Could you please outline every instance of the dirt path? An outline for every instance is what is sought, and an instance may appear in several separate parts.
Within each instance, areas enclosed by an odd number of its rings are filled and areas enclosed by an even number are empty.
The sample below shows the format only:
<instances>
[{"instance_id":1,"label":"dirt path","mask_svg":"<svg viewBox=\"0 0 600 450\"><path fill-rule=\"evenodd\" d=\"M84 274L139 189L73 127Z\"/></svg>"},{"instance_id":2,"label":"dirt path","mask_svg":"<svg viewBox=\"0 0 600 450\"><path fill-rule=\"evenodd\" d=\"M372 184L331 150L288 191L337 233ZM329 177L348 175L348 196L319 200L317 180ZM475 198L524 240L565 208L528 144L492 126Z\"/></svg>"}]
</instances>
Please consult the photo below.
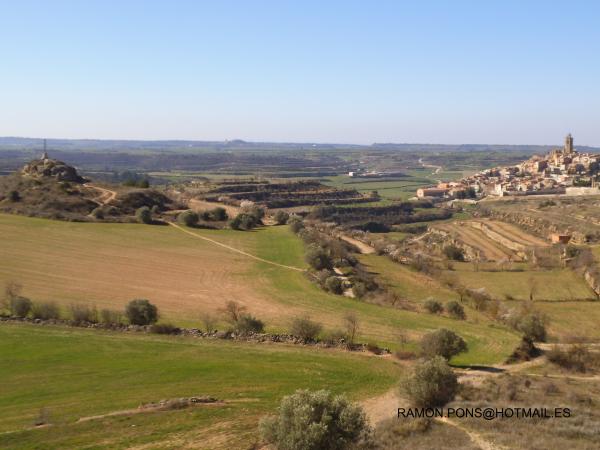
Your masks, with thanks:
<instances>
[{"instance_id":1,"label":"dirt path","mask_svg":"<svg viewBox=\"0 0 600 450\"><path fill-rule=\"evenodd\" d=\"M434 169L434 173L433 171L432 174L437 174L442 171L443 167L441 166L429 164L423 162L423 158L419 158L418 162L425 168L430 168Z\"/></svg>"},{"instance_id":2,"label":"dirt path","mask_svg":"<svg viewBox=\"0 0 600 450\"><path fill-rule=\"evenodd\" d=\"M452 426L462 431L467 434L472 441L482 450L497 450L504 449L505 447L497 445L485 439L482 435L477 432L471 430L458 423L451 420L445 417L440 418L436 418L437 421L444 424Z\"/></svg>"},{"instance_id":3,"label":"dirt path","mask_svg":"<svg viewBox=\"0 0 600 450\"><path fill-rule=\"evenodd\" d=\"M305 272L305 269L278 263L265 259L256 256L238 249L230 246L209 238L199 235L188 230L172 222L168 222L169 225L174 227L181 231L194 237L202 240L207 241L224 248L237 253L262 262L279 267L300 272Z\"/></svg>"},{"instance_id":4,"label":"dirt path","mask_svg":"<svg viewBox=\"0 0 600 450\"><path fill-rule=\"evenodd\" d=\"M85 183L84 186L98 191L100 192L100 196L96 199L92 200L93 201L100 205L104 205L109 203L116 198L117 192L108 189L93 185L89 183Z\"/></svg>"},{"instance_id":5,"label":"dirt path","mask_svg":"<svg viewBox=\"0 0 600 450\"><path fill-rule=\"evenodd\" d=\"M390 419L397 417L397 409L400 407L408 407L409 405L407 400L400 397L397 387L379 396L368 399L361 402L361 406L366 414L368 422L374 427L381 422ZM445 417L434 419L439 422L456 428L466 433L473 442L483 450L499 450L505 448L496 445L485 439L482 435L463 426Z\"/></svg>"},{"instance_id":6,"label":"dirt path","mask_svg":"<svg viewBox=\"0 0 600 450\"><path fill-rule=\"evenodd\" d=\"M363 409L370 424L374 427L379 423L385 420L392 418L397 417L397 409L400 407L407 407L408 403L405 399L401 399L399 395L399 390L397 387L379 396L365 400L360 404Z\"/></svg>"},{"instance_id":7,"label":"dirt path","mask_svg":"<svg viewBox=\"0 0 600 450\"><path fill-rule=\"evenodd\" d=\"M358 248L361 254L371 254L375 253L375 249L369 245L365 243L351 237L344 235L340 235L339 238L353 245Z\"/></svg>"}]
</instances>

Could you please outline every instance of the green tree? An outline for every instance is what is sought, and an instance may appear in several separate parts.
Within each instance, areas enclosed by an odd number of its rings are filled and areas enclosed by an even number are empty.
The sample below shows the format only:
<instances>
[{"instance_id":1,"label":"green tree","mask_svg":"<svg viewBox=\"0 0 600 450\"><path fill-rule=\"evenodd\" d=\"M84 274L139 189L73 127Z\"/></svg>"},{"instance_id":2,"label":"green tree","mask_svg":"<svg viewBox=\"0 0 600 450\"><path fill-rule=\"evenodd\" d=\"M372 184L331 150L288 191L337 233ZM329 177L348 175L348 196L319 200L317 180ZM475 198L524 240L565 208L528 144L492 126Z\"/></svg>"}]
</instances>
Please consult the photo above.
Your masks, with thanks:
<instances>
[{"instance_id":1,"label":"green tree","mask_svg":"<svg viewBox=\"0 0 600 450\"><path fill-rule=\"evenodd\" d=\"M453 400L459 387L457 377L449 366L444 358L439 355L433 358L415 366L412 375L402 383L402 389L414 406L421 407L437 407L442 406Z\"/></svg>"},{"instance_id":2,"label":"green tree","mask_svg":"<svg viewBox=\"0 0 600 450\"><path fill-rule=\"evenodd\" d=\"M281 402L277 416L266 417L261 420L259 428L262 439L273 445L279 450L344 450L352 448L360 448L361 444L369 443L371 431L368 425L365 414L359 406L351 404L344 396L335 396L328 391L323 390L314 392L306 390L299 390L292 395L284 397Z\"/></svg>"},{"instance_id":3,"label":"green tree","mask_svg":"<svg viewBox=\"0 0 600 450\"><path fill-rule=\"evenodd\" d=\"M286 224L289 218L290 217L288 213L282 210L280 210L275 213L274 218L275 222L279 225L283 225Z\"/></svg>"},{"instance_id":4,"label":"green tree","mask_svg":"<svg viewBox=\"0 0 600 450\"><path fill-rule=\"evenodd\" d=\"M137 219L139 223L147 224L151 224L152 222L152 214L150 208L147 206L142 206L136 210L136 219Z\"/></svg>"},{"instance_id":5,"label":"green tree","mask_svg":"<svg viewBox=\"0 0 600 450\"><path fill-rule=\"evenodd\" d=\"M432 358L436 356L440 356L448 360L452 357L467 350L467 344L461 337L452 331L443 328L424 335L421 341L421 350L423 355L427 357Z\"/></svg>"},{"instance_id":6,"label":"green tree","mask_svg":"<svg viewBox=\"0 0 600 450\"><path fill-rule=\"evenodd\" d=\"M191 210L186 210L178 215L177 219L179 223L189 227L194 227L198 224L199 218L198 214L195 212Z\"/></svg>"},{"instance_id":7,"label":"green tree","mask_svg":"<svg viewBox=\"0 0 600 450\"><path fill-rule=\"evenodd\" d=\"M125 314L131 324L138 325L147 325L155 323L158 319L158 308L145 299L136 299L131 301L130 301L126 307Z\"/></svg>"}]
</instances>

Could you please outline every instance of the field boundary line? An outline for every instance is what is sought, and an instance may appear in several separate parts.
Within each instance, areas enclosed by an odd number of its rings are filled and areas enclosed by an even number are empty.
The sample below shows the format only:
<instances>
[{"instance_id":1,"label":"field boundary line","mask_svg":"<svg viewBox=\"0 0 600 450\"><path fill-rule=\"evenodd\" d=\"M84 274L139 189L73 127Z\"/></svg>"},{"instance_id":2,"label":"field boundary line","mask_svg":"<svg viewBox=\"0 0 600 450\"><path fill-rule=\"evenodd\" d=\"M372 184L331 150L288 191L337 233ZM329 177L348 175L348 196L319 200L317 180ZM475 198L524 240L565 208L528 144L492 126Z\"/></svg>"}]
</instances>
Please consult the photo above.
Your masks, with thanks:
<instances>
[{"instance_id":1,"label":"field boundary line","mask_svg":"<svg viewBox=\"0 0 600 450\"><path fill-rule=\"evenodd\" d=\"M300 268L293 266L286 265L282 264L259 257L243 251L236 248L204 236L202 236L185 229L177 224L172 222L168 222L168 224L183 232L195 237L212 243L216 245L220 246L229 250L256 260L279 267L300 272L305 272L305 269Z\"/></svg>"}]
</instances>

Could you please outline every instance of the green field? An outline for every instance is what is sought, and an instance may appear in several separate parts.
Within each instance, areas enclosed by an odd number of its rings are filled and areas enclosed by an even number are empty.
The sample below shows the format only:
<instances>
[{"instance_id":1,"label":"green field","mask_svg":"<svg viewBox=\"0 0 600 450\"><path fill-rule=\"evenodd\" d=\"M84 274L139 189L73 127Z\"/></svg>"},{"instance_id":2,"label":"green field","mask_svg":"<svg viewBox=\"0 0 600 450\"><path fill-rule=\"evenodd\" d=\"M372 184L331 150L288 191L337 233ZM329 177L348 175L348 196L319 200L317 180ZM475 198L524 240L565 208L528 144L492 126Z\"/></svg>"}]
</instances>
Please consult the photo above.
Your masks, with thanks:
<instances>
[{"instance_id":1,"label":"green field","mask_svg":"<svg viewBox=\"0 0 600 450\"><path fill-rule=\"evenodd\" d=\"M256 437L256 428L260 415L274 411L281 397L301 388L319 389L326 388L338 393L345 393L355 400L375 396L390 389L399 379L401 370L389 359L334 350L319 350L283 345L218 342L189 338L164 337L27 325L1 324L0 329L0 378L2 382L0 393L0 448L83 448L149 446L143 448L180 448L200 443L201 448L246 448ZM141 404L168 398L210 395L226 402L222 405L202 406L180 410L120 415L77 423L77 419L137 408ZM43 409L51 426L35 429L32 425Z\"/></svg>"},{"instance_id":2,"label":"green field","mask_svg":"<svg viewBox=\"0 0 600 450\"><path fill-rule=\"evenodd\" d=\"M502 300L528 300L531 292L534 300L541 301L564 301L591 300L597 297L581 277L569 269L535 270L528 269L526 265L522 265L524 271L476 271L473 265L469 263L454 263L455 270L446 272L447 275L456 277L464 286L474 289L485 288L487 292L495 298Z\"/></svg>"},{"instance_id":3,"label":"green field","mask_svg":"<svg viewBox=\"0 0 600 450\"><path fill-rule=\"evenodd\" d=\"M324 183L340 189L355 189L362 193L367 193L376 190L383 200L405 200L416 195L416 189L430 184L434 181L425 177L414 177L412 176L378 179L351 178L346 175L339 175L339 176L327 178Z\"/></svg>"},{"instance_id":4,"label":"green field","mask_svg":"<svg viewBox=\"0 0 600 450\"><path fill-rule=\"evenodd\" d=\"M412 269L407 266L393 262L390 258L373 255L361 255L360 260L368 267L371 272L377 274L378 278L403 298L412 301L421 302L429 298L433 298L441 301L456 300L459 298L458 294L450 289L445 287L436 280Z\"/></svg>"},{"instance_id":5,"label":"green field","mask_svg":"<svg viewBox=\"0 0 600 450\"><path fill-rule=\"evenodd\" d=\"M217 313L227 300L234 299L247 306L251 313L264 320L269 331L288 330L292 317L307 314L323 323L326 331L341 328L345 313L356 312L361 322L359 340L395 348L400 332L416 339L424 333L442 327L451 328L462 334L470 346L469 352L456 358L456 364L482 364L500 362L511 352L518 340L518 335L487 320L466 324L447 318L394 309L326 293L308 279L304 273L278 267L254 260L189 235L172 227L112 224L69 223L4 215L0 215L0 232L8 238L2 242L3 258L0 262L0 283L14 279L24 285L24 294L35 300L55 300L65 307L74 302L121 309L132 298L147 298L158 305L164 320L185 326L199 326L199 315L206 310ZM253 232L241 232L229 230L192 230L196 234L214 239L271 261L304 268L302 242L285 227L267 227Z\"/></svg>"}]
</instances>

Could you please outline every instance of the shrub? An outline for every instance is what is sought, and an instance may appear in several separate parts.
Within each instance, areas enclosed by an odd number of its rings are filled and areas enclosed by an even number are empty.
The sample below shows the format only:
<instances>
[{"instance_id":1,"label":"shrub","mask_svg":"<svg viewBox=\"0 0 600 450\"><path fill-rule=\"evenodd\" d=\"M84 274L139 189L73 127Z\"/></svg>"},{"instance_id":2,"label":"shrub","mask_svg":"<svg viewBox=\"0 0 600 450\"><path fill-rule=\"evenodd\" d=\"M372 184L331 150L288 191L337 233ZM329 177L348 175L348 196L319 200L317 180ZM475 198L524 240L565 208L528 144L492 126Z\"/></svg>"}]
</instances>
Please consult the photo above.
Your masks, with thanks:
<instances>
[{"instance_id":1,"label":"shrub","mask_svg":"<svg viewBox=\"0 0 600 450\"><path fill-rule=\"evenodd\" d=\"M330 269L332 268L332 262L330 257L325 249L316 245L311 245L308 250L305 257L306 262L315 270Z\"/></svg>"},{"instance_id":2,"label":"shrub","mask_svg":"<svg viewBox=\"0 0 600 450\"><path fill-rule=\"evenodd\" d=\"M77 323L83 323L87 322L92 323L98 323L98 313L95 306L91 307L87 305L71 304L69 307L70 313L73 321Z\"/></svg>"},{"instance_id":3,"label":"shrub","mask_svg":"<svg viewBox=\"0 0 600 450\"><path fill-rule=\"evenodd\" d=\"M19 192L15 190L11 190L13 191L10 191L8 197L11 202L16 202L20 201L21 198Z\"/></svg>"},{"instance_id":4,"label":"shrub","mask_svg":"<svg viewBox=\"0 0 600 450\"><path fill-rule=\"evenodd\" d=\"M10 310L10 303L12 299L19 296L23 289L22 285L14 281L8 281L5 285L4 292L4 296L0 304L0 308L5 308Z\"/></svg>"},{"instance_id":5,"label":"shrub","mask_svg":"<svg viewBox=\"0 0 600 450\"><path fill-rule=\"evenodd\" d=\"M301 338L305 341L310 341L315 340L317 336L320 332L322 328L321 324L317 322L312 321L309 317L298 317L293 319L290 330L291 334L292 334Z\"/></svg>"},{"instance_id":6,"label":"shrub","mask_svg":"<svg viewBox=\"0 0 600 450\"><path fill-rule=\"evenodd\" d=\"M445 308L449 315L453 318L461 320L464 320L466 317L464 309L462 305L456 301L450 301L446 303L446 308Z\"/></svg>"},{"instance_id":7,"label":"shrub","mask_svg":"<svg viewBox=\"0 0 600 450\"><path fill-rule=\"evenodd\" d=\"M217 207L207 212L208 213L209 219L215 221L224 221L228 219L228 215L225 209L221 207Z\"/></svg>"},{"instance_id":8,"label":"shrub","mask_svg":"<svg viewBox=\"0 0 600 450\"><path fill-rule=\"evenodd\" d=\"M346 334L344 331L337 329L326 332L323 337L322 341L328 344L332 345L336 345L342 342L346 342Z\"/></svg>"},{"instance_id":9,"label":"shrub","mask_svg":"<svg viewBox=\"0 0 600 450\"><path fill-rule=\"evenodd\" d=\"M443 248L443 252L446 257L451 260L460 261L464 261L464 252L461 248L456 246L456 245L452 244L448 245Z\"/></svg>"},{"instance_id":10,"label":"shrub","mask_svg":"<svg viewBox=\"0 0 600 450\"><path fill-rule=\"evenodd\" d=\"M349 346L352 346L358 333L360 326L358 317L354 313L350 312L344 316L344 326L346 330L346 336Z\"/></svg>"},{"instance_id":11,"label":"shrub","mask_svg":"<svg viewBox=\"0 0 600 450\"><path fill-rule=\"evenodd\" d=\"M181 330L177 327L172 324L168 323L163 323L159 324L155 324L151 325L150 330L151 333L162 334L169 334L167 335L178 334Z\"/></svg>"},{"instance_id":12,"label":"shrub","mask_svg":"<svg viewBox=\"0 0 600 450\"><path fill-rule=\"evenodd\" d=\"M237 230L249 230L257 226L259 222L255 216L249 214L243 213L239 213L234 219L230 220L229 224L232 229Z\"/></svg>"},{"instance_id":13,"label":"shrub","mask_svg":"<svg viewBox=\"0 0 600 450\"><path fill-rule=\"evenodd\" d=\"M12 316L23 318L27 316L31 310L32 306L31 300L25 297L19 296L14 296L9 299L9 305L10 311Z\"/></svg>"},{"instance_id":14,"label":"shrub","mask_svg":"<svg viewBox=\"0 0 600 450\"><path fill-rule=\"evenodd\" d=\"M246 309L247 308L236 301L232 300L227 302L223 308L220 311L225 314L227 321L233 324L235 324L239 321Z\"/></svg>"},{"instance_id":15,"label":"shrub","mask_svg":"<svg viewBox=\"0 0 600 450\"><path fill-rule=\"evenodd\" d=\"M149 207L145 206L141 206L143 207L138 208L135 213L137 221L140 223L147 224L151 224L152 222L152 214Z\"/></svg>"},{"instance_id":16,"label":"shrub","mask_svg":"<svg viewBox=\"0 0 600 450\"><path fill-rule=\"evenodd\" d=\"M204 331L208 333L215 331L215 328L217 321L216 317L209 313L203 313L200 318L201 321L204 327Z\"/></svg>"},{"instance_id":17,"label":"shrub","mask_svg":"<svg viewBox=\"0 0 600 450\"><path fill-rule=\"evenodd\" d=\"M440 329L424 335L421 341L421 350L423 355L430 358L437 356L441 356L447 360L456 355L467 350L467 344L461 337L452 331L445 329Z\"/></svg>"},{"instance_id":18,"label":"shrub","mask_svg":"<svg viewBox=\"0 0 600 450\"><path fill-rule=\"evenodd\" d=\"M305 228L305 227L301 218L297 216L292 216L288 221L289 226L290 224L290 229L296 234L297 234L302 230Z\"/></svg>"},{"instance_id":19,"label":"shrub","mask_svg":"<svg viewBox=\"0 0 600 450\"><path fill-rule=\"evenodd\" d=\"M290 217L288 213L282 210L280 210L275 213L274 218L275 222L279 225L283 225L286 224L289 218Z\"/></svg>"},{"instance_id":20,"label":"shrub","mask_svg":"<svg viewBox=\"0 0 600 450\"><path fill-rule=\"evenodd\" d=\"M93 217L100 220L104 219L104 212L102 207L99 206L92 210L93 211L89 214Z\"/></svg>"},{"instance_id":21,"label":"shrub","mask_svg":"<svg viewBox=\"0 0 600 450\"><path fill-rule=\"evenodd\" d=\"M299 390L294 394L283 398L280 405L278 415L262 418L259 427L261 438L267 442L274 445L278 450L342 450L359 447L370 440L371 431L364 413L361 408L348 402L345 397L332 395L329 391L324 390L313 392L306 390Z\"/></svg>"},{"instance_id":22,"label":"shrub","mask_svg":"<svg viewBox=\"0 0 600 450\"><path fill-rule=\"evenodd\" d=\"M523 316L518 322L516 326L517 330L523 333L525 337L538 342L545 342L547 335L544 320L539 314L535 313L531 313Z\"/></svg>"},{"instance_id":23,"label":"shrub","mask_svg":"<svg viewBox=\"0 0 600 450\"><path fill-rule=\"evenodd\" d=\"M130 301L126 307L125 314L131 324L136 325L147 325L155 323L158 319L158 308L145 299L136 299L131 301Z\"/></svg>"},{"instance_id":24,"label":"shrub","mask_svg":"<svg viewBox=\"0 0 600 450\"><path fill-rule=\"evenodd\" d=\"M432 314L440 314L442 313L444 309L442 303L434 299L427 299L424 303L423 307L427 310L426 311Z\"/></svg>"},{"instance_id":25,"label":"shrub","mask_svg":"<svg viewBox=\"0 0 600 450\"><path fill-rule=\"evenodd\" d=\"M365 296L367 292L367 289L365 283L359 282L355 282L352 287L352 289L353 295L357 298L361 298Z\"/></svg>"},{"instance_id":26,"label":"shrub","mask_svg":"<svg viewBox=\"0 0 600 450\"><path fill-rule=\"evenodd\" d=\"M183 212L178 215L177 219L179 223L188 227L193 227L197 226L199 219L199 217L197 213L191 210L188 210Z\"/></svg>"},{"instance_id":27,"label":"shrub","mask_svg":"<svg viewBox=\"0 0 600 450\"><path fill-rule=\"evenodd\" d=\"M343 289L342 282L337 276L329 276L325 281L325 286L327 290L335 294L339 295L343 293Z\"/></svg>"},{"instance_id":28,"label":"shrub","mask_svg":"<svg viewBox=\"0 0 600 450\"><path fill-rule=\"evenodd\" d=\"M31 314L32 318L37 319L45 320L58 319L60 318L60 311L58 305L54 302L33 302L31 309Z\"/></svg>"},{"instance_id":29,"label":"shrub","mask_svg":"<svg viewBox=\"0 0 600 450\"><path fill-rule=\"evenodd\" d=\"M100 322L104 324L117 325L122 323L122 313L119 311L107 309L102 309L99 314L100 318Z\"/></svg>"},{"instance_id":30,"label":"shrub","mask_svg":"<svg viewBox=\"0 0 600 450\"><path fill-rule=\"evenodd\" d=\"M236 331L243 334L256 333L262 333L264 329L264 323L260 320L256 318L249 314L243 314L236 323L235 327Z\"/></svg>"},{"instance_id":31,"label":"shrub","mask_svg":"<svg viewBox=\"0 0 600 450\"><path fill-rule=\"evenodd\" d=\"M547 352L547 357L549 361L565 369L581 372L585 372L590 369L598 365L598 356L592 355L584 345L576 344L570 348L562 351L558 346L554 346L551 350Z\"/></svg>"},{"instance_id":32,"label":"shrub","mask_svg":"<svg viewBox=\"0 0 600 450\"><path fill-rule=\"evenodd\" d=\"M413 405L419 407L437 407L442 406L453 400L459 386L456 376L443 357L437 356L416 366L412 374L403 384L403 389Z\"/></svg>"}]
</instances>

